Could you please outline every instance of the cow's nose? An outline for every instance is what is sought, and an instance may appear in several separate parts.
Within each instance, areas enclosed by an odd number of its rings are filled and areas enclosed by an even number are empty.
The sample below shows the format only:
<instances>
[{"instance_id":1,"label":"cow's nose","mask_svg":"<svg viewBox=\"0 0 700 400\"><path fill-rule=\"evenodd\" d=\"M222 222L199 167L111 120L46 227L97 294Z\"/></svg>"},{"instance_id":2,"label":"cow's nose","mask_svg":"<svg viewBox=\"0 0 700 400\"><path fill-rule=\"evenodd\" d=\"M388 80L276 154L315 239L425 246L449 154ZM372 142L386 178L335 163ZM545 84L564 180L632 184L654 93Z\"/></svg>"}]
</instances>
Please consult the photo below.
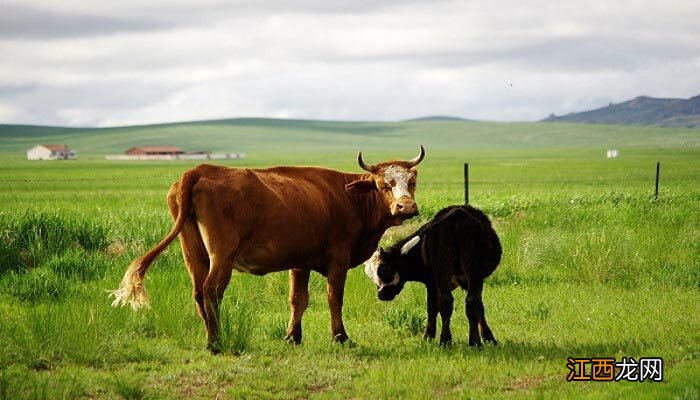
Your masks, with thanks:
<instances>
[{"instance_id":1,"label":"cow's nose","mask_svg":"<svg viewBox=\"0 0 700 400\"><path fill-rule=\"evenodd\" d=\"M399 200L392 204L391 209L392 215L396 215L407 216L411 217L418 214L418 207L416 203L411 199L406 197Z\"/></svg>"},{"instance_id":2,"label":"cow's nose","mask_svg":"<svg viewBox=\"0 0 700 400\"><path fill-rule=\"evenodd\" d=\"M410 202L402 203L397 204L397 210L402 213L405 214L417 214L417 205L415 202L411 201Z\"/></svg>"}]
</instances>

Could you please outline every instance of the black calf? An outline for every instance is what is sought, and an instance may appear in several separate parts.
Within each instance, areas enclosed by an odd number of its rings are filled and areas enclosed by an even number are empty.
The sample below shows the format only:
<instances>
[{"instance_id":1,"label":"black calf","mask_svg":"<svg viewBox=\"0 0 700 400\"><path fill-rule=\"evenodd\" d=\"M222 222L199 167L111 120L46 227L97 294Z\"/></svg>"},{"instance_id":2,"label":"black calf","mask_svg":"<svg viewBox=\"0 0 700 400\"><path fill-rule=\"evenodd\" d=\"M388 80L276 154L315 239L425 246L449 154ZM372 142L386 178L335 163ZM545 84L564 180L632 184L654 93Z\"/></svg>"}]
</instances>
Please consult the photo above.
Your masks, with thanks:
<instances>
[{"instance_id":1,"label":"black calf","mask_svg":"<svg viewBox=\"0 0 700 400\"><path fill-rule=\"evenodd\" d=\"M365 271L378 287L378 299L385 301L393 300L401 291L407 281L423 282L427 289L427 321L424 336L431 339L435 337L437 313L441 314L442 324L440 342L446 344L451 342L450 321L454 302L452 291L458 286L467 291L465 310L469 324L469 345L481 347L481 340L497 343L486 321L482 299L483 280L495 270L500 261L502 253L500 242L487 216L479 210L470 206L450 206L440 211L433 219L418 230L386 250L379 248L366 264Z\"/></svg>"}]
</instances>

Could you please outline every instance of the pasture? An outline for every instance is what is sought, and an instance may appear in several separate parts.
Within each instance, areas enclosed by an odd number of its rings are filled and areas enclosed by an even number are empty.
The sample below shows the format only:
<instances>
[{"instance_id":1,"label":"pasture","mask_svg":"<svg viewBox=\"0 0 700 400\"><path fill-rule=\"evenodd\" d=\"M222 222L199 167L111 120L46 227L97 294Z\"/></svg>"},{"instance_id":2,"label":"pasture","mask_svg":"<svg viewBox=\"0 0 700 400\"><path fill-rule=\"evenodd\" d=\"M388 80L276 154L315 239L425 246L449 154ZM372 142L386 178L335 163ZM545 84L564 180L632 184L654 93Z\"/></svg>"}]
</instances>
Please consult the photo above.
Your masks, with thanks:
<instances>
[{"instance_id":1,"label":"pasture","mask_svg":"<svg viewBox=\"0 0 700 400\"><path fill-rule=\"evenodd\" d=\"M96 130L42 128L0 127L0 350L0 398L274 398L699 398L700 387L700 130L555 124L423 123L299 123L291 128L277 121L248 124L192 124ZM421 338L425 315L425 293L421 284L409 284L393 303L378 302L375 288L359 266L348 274L343 318L354 346L331 344L324 278L312 273L309 308L304 316L304 344L294 347L282 341L288 317L286 272L259 277L235 273L225 297L222 329L227 352L213 357L205 349L205 333L192 299L190 281L182 263L179 245L174 242L150 269L146 282L153 308L139 311L111 308L106 290L116 288L127 265L166 234L172 223L164 201L169 185L194 162L106 162L100 155L122 151L128 144L156 143L248 152L247 160L226 162L226 166L319 165L356 172L355 152L362 149L367 162L414 156L417 143L426 144L427 156L421 166L416 196L422 216L386 233L384 244L406 235L445 206L463 202L462 162L470 162L470 201L491 216L504 248L503 262L485 284L484 301L489 322L500 345L469 348L463 294L456 291L452 328L455 345L445 348ZM663 357L664 382L566 382L567 357ZM64 142L78 149L81 160L66 162L27 162L18 153L39 142ZM660 198L652 198L655 162L662 161ZM610 145L621 150L621 158L609 161L603 157Z\"/></svg>"}]
</instances>

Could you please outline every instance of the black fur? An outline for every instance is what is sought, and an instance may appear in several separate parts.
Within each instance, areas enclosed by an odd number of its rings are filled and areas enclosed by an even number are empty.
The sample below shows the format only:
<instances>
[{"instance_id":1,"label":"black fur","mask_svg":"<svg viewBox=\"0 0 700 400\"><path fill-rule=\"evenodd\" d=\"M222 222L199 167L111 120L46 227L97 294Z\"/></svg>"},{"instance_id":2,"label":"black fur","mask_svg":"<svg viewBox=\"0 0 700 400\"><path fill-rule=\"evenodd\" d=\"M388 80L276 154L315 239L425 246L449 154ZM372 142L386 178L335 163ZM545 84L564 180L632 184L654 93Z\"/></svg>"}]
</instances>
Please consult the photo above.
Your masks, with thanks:
<instances>
[{"instance_id":1,"label":"black fur","mask_svg":"<svg viewBox=\"0 0 700 400\"><path fill-rule=\"evenodd\" d=\"M450 206L438 212L435 218L423 226L419 230L396 243L387 250L380 249L380 261L377 274L384 284L378 292L378 298L385 301L391 300L400 292L407 281L417 281L426 285L428 317L424 337L435 338L436 318L440 312L442 320L441 343L446 344L451 342L450 320L453 308L452 290L458 286L467 291L465 310L470 325L469 344L473 346L481 346L481 339L497 343L486 321L482 299L483 280L491 275L501 260L502 250L498 236L491 226L491 222L483 212L473 207L467 206ZM420 241L405 254L401 254L402 247L415 236L420 236ZM393 278L395 271L399 274L399 283L395 285L387 285Z\"/></svg>"}]
</instances>

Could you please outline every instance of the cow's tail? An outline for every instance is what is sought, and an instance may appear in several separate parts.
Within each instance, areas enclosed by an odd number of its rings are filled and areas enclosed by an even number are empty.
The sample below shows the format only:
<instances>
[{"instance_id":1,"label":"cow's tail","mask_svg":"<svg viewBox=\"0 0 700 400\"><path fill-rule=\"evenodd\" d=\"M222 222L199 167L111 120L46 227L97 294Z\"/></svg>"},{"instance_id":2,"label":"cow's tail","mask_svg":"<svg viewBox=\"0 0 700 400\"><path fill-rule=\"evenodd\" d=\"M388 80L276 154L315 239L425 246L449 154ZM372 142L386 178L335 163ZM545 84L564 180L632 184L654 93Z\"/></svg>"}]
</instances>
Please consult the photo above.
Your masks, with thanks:
<instances>
[{"instance_id":1,"label":"cow's tail","mask_svg":"<svg viewBox=\"0 0 700 400\"><path fill-rule=\"evenodd\" d=\"M144 306L149 307L148 296L144 284L144 277L149 267L152 263L165 249L175 238L181 231L186 220L192 213L192 187L196 184L200 177L199 173L196 169L187 172L183 175L179 183L179 190L177 194L178 212L175 224L167 235L155 246L146 253L133 261L129 266L124 276L118 289L110 291L110 297L115 297L112 306L122 306L129 304L134 310Z\"/></svg>"}]
</instances>

